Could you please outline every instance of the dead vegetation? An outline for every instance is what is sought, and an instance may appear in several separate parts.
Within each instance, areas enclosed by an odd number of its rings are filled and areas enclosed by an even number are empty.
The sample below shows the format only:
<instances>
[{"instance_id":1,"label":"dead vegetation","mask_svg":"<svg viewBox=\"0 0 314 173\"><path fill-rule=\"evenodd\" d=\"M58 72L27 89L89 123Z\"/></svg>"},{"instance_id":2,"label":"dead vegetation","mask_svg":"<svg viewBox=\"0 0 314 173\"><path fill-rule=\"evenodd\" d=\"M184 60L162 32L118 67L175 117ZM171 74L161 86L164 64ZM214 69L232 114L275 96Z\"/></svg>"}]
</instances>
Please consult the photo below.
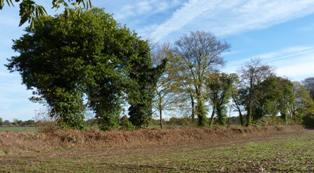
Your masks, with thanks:
<instances>
[{"instance_id":1,"label":"dead vegetation","mask_svg":"<svg viewBox=\"0 0 314 173\"><path fill-rule=\"evenodd\" d=\"M107 147L129 148L134 147L139 148L147 146L159 146L163 145L168 146L172 146L198 144L215 145L224 142L247 139L253 137L265 137L280 134L301 132L304 129L300 126L269 126L267 127L251 127L245 128L241 127L219 128L188 128L166 129L141 129L132 131L120 130L115 130L104 132L97 130L89 130L85 131L69 130L51 129L36 133L32 132L22 132L18 133L14 132L4 132L0 133L0 147L4 153L16 152L33 152L48 151L55 148L70 147L88 148Z\"/></svg>"}]
</instances>

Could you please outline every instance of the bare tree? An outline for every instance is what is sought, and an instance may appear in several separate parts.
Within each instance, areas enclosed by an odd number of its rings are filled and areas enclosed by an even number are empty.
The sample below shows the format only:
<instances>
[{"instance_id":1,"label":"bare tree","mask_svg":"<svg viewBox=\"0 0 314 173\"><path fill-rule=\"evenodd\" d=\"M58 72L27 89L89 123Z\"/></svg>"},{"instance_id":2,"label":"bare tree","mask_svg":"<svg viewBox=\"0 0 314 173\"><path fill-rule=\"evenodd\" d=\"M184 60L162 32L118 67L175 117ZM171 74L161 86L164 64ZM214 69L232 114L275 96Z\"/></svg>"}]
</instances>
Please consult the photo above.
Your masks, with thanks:
<instances>
[{"instance_id":1,"label":"bare tree","mask_svg":"<svg viewBox=\"0 0 314 173\"><path fill-rule=\"evenodd\" d=\"M154 108L158 111L160 124L160 128L163 128L163 122L162 124L163 116L163 111L170 111L176 107L182 105L182 103L186 101L186 96L182 93L183 87L179 86L183 83L178 83L180 76L178 74L180 66L178 66L176 59L173 55L170 50L170 44L166 44L160 45L156 45L154 50L152 54L153 56L153 62L156 66L160 64L165 59L167 59L167 64L163 73L158 80L157 85L155 89Z\"/></svg>"},{"instance_id":2,"label":"bare tree","mask_svg":"<svg viewBox=\"0 0 314 173\"><path fill-rule=\"evenodd\" d=\"M175 55L179 57L185 69L186 74L186 78L191 81L191 90L197 102L196 109L196 114L198 118L198 125L202 126L205 125L205 121L206 113L204 105L204 88L205 80L209 73L215 70L224 63L223 59L221 56L222 53L229 49L229 44L220 41L213 35L209 33L205 32L198 31L196 32L192 32L188 35L183 36L179 40L175 42L174 51Z\"/></svg>"},{"instance_id":3,"label":"bare tree","mask_svg":"<svg viewBox=\"0 0 314 173\"><path fill-rule=\"evenodd\" d=\"M273 74L273 70L270 66L262 64L260 59L252 59L242 67L240 72L241 74L241 81L246 88L247 90L246 102L247 120L246 125L249 126L252 122L252 111L255 104L258 104L257 101L255 93L255 87L258 85L265 79L269 76Z\"/></svg>"}]
</instances>

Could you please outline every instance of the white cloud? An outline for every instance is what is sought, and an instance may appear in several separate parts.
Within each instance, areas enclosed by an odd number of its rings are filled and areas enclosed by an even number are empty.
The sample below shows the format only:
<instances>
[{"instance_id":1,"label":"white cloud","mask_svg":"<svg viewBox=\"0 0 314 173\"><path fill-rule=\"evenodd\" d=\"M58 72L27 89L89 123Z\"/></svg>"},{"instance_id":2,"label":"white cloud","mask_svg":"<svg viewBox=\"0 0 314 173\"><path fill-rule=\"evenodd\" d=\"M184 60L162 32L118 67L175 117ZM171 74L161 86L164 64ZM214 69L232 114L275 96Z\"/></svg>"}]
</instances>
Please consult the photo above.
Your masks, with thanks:
<instances>
[{"instance_id":1,"label":"white cloud","mask_svg":"<svg viewBox=\"0 0 314 173\"><path fill-rule=\"evenodd\" d=\"M314 70L313 72L314 62L314 46L293 46L295 47L290 47L280 50L263 54L252 56L254 58L260 58L262 61L264 63L275 67L275 71L278 75L287 77L294 80L301 80L307 77L314 76ZM227 62L227 64L224 71L231 72L238 72L236 71L251 58L236 60Z\"/></svg>"},{"instance_id":2,"label":"white cloud","mask_svg":"<svg viewBox=\"0 0 314 173\"><path fill-rule=\"evenodd\" d=\"M190 0L183 5L181 9L176 10L170 18L153 30L150 36L153 40L158 41L163 39L170 34L174 32L185 32L193 30L203 30L212 32L220 36L235 34L256 29L266 28L283 22L314 13L314 0L278 0L274 1L268 0L254 0L249 1L245 0Z\"/></svg>"},{"instance_id":3,"label":"white cloud","mask_svg":"<svg viewBox=\"0 0 314 173\"><path fill-rule=\"evenodd\" d=\"M180 0L142 0L138 2L133 2L122 7L117 13L116 17L120 20L126 19L137 16L141 15L145 15L145 16L154 14L165 11L178 5L181 4Z\"/></svg>"}]
</instances>

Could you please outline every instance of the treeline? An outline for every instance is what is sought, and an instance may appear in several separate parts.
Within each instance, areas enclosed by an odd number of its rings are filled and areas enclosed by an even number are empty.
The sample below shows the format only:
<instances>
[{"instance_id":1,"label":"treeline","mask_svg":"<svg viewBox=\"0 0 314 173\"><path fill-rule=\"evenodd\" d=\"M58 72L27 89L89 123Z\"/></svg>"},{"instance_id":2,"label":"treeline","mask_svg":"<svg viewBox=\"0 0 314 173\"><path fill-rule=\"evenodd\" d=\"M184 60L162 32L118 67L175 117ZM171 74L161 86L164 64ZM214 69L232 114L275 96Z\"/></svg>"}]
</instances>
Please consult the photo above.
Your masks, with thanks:
<instances>
[{"instance_id":1,"label":"treeline","mask_svg":"<svg viewBox=\"0 0 314 173\"><path fill-rule=\"evenodd\" d=\"M306 126L313 126L314 96L314 78L308 78L303 83L290 81L289 79L282 77L276 75L272 67L261 63L260 59L252 59L242 66L237 73L229 74L219 71L224 62L221 54L229 48L227 44L216 39L213 35L203 32L193 32L188 35L182 37L172 45L167 44L158 49L154 57L156 59L167 59L168 61L165 70L157 84L156 91L156 97L157 103L155 107L159 112L160 120L162 119L163 111L176 110L181 107L189 108L190 116L193 121L196 117L199 126L211 126L215 123L219 125L226 125L229 115L236 111L241 125L248 126L256 123L263 118L272 117L268 119L276 121L276 117L280 117L283 122L287 124L290 122L297 123L305 123ZM162 127L162 120L159 125ZM206 118L209 113L209 119Z\"/></svg>"},{"instance_id":2,"label":"treeline","mask_svg":"<svg viewBox=\"0 0 314 173\"><path fill-rule=\"evenodd\" d=\"M265 116L275 116L280 115L286 123L290 120L302 122L305 115L312 115L314 104L307 86L275 75L271 67L263 64L257 60L253 60L244 65L239 74L227 74L220 71L224 61L222 55L229 50L229 44L219 40L211 33L196 31L182 37L173 44L166 44L151 49L149 42L141 38L124 26L119 25L112 16L99 9L95 8L86 11L69 9L64 13L54 17L44 16L34 19L32 26L26 29L26 33L19 39L14 41L13 49L20 54L10 58L7 67L12 72L17 71L21 74L23 83L35 94L30 100L44 103L50 108L49 115L57 121L60 126L79 129L83 129L86 124L84 114L87 109L94 112L97 123L102 131L121 126L121 116L124 108L128 107L128 116L123 116L122 123L138 128L147 127L152 118L153 110L157 110L160 117L161 128L164 111L179 113L184 110L190 114L190 118L200 126L211 126L215 123L225 126L227 118L227 104L232 105L239 115L241 125L250 125Z\"/></svg>"},{"instance_id":3,"label":"treeline","mask_svg":"<svg viewBox=\"0 0 314 173\"><path fill-rule=\"evenodd\" d=\"M2 120L4 119L0 118L0 127L19 127L23 126L21 127L26 126L35 126L38 124L33 120L24 120L26 121L15 119L12 121L6 120Z\"/></svg>"}]
</instances>

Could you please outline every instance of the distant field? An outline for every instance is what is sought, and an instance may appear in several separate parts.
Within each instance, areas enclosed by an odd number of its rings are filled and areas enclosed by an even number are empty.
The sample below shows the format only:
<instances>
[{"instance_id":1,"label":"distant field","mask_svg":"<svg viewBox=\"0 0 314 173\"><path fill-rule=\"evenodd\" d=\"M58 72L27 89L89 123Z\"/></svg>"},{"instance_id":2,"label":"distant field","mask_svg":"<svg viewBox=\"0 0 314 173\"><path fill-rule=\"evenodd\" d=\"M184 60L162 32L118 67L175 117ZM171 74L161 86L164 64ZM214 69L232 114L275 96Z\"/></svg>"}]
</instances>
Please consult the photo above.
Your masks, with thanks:
<instances>
[{"instance_id":1,"label":"distant field","mask_svg":"<svg viewBox=\"0 0 314 173\"><path fill-rule=\"evenodd\" d=\"M240 139L235 139L219 142L212 146L209 139L207 143L201 143L173 145L161 145L129 147L118 148L120 147L105 147L89 146L89 148L61 147L56 148L45 151L36 150L35 148L24 153L9 153L4 152L0 158L0 172L71 172L75 173L86 172L314 172L314 131L306 130L296 133L287 133L263 136L258 136Z\"/></svg>"},{"instance_id":2,"label":"distant field","mask_svg":"<svg viewBox=\"0 0 314 173\"><path fill-rule=\"evenodd\" d=\"M0 132L35 132L37 131L37 127L0 127Z\"/></svg>"}]
</instances>

